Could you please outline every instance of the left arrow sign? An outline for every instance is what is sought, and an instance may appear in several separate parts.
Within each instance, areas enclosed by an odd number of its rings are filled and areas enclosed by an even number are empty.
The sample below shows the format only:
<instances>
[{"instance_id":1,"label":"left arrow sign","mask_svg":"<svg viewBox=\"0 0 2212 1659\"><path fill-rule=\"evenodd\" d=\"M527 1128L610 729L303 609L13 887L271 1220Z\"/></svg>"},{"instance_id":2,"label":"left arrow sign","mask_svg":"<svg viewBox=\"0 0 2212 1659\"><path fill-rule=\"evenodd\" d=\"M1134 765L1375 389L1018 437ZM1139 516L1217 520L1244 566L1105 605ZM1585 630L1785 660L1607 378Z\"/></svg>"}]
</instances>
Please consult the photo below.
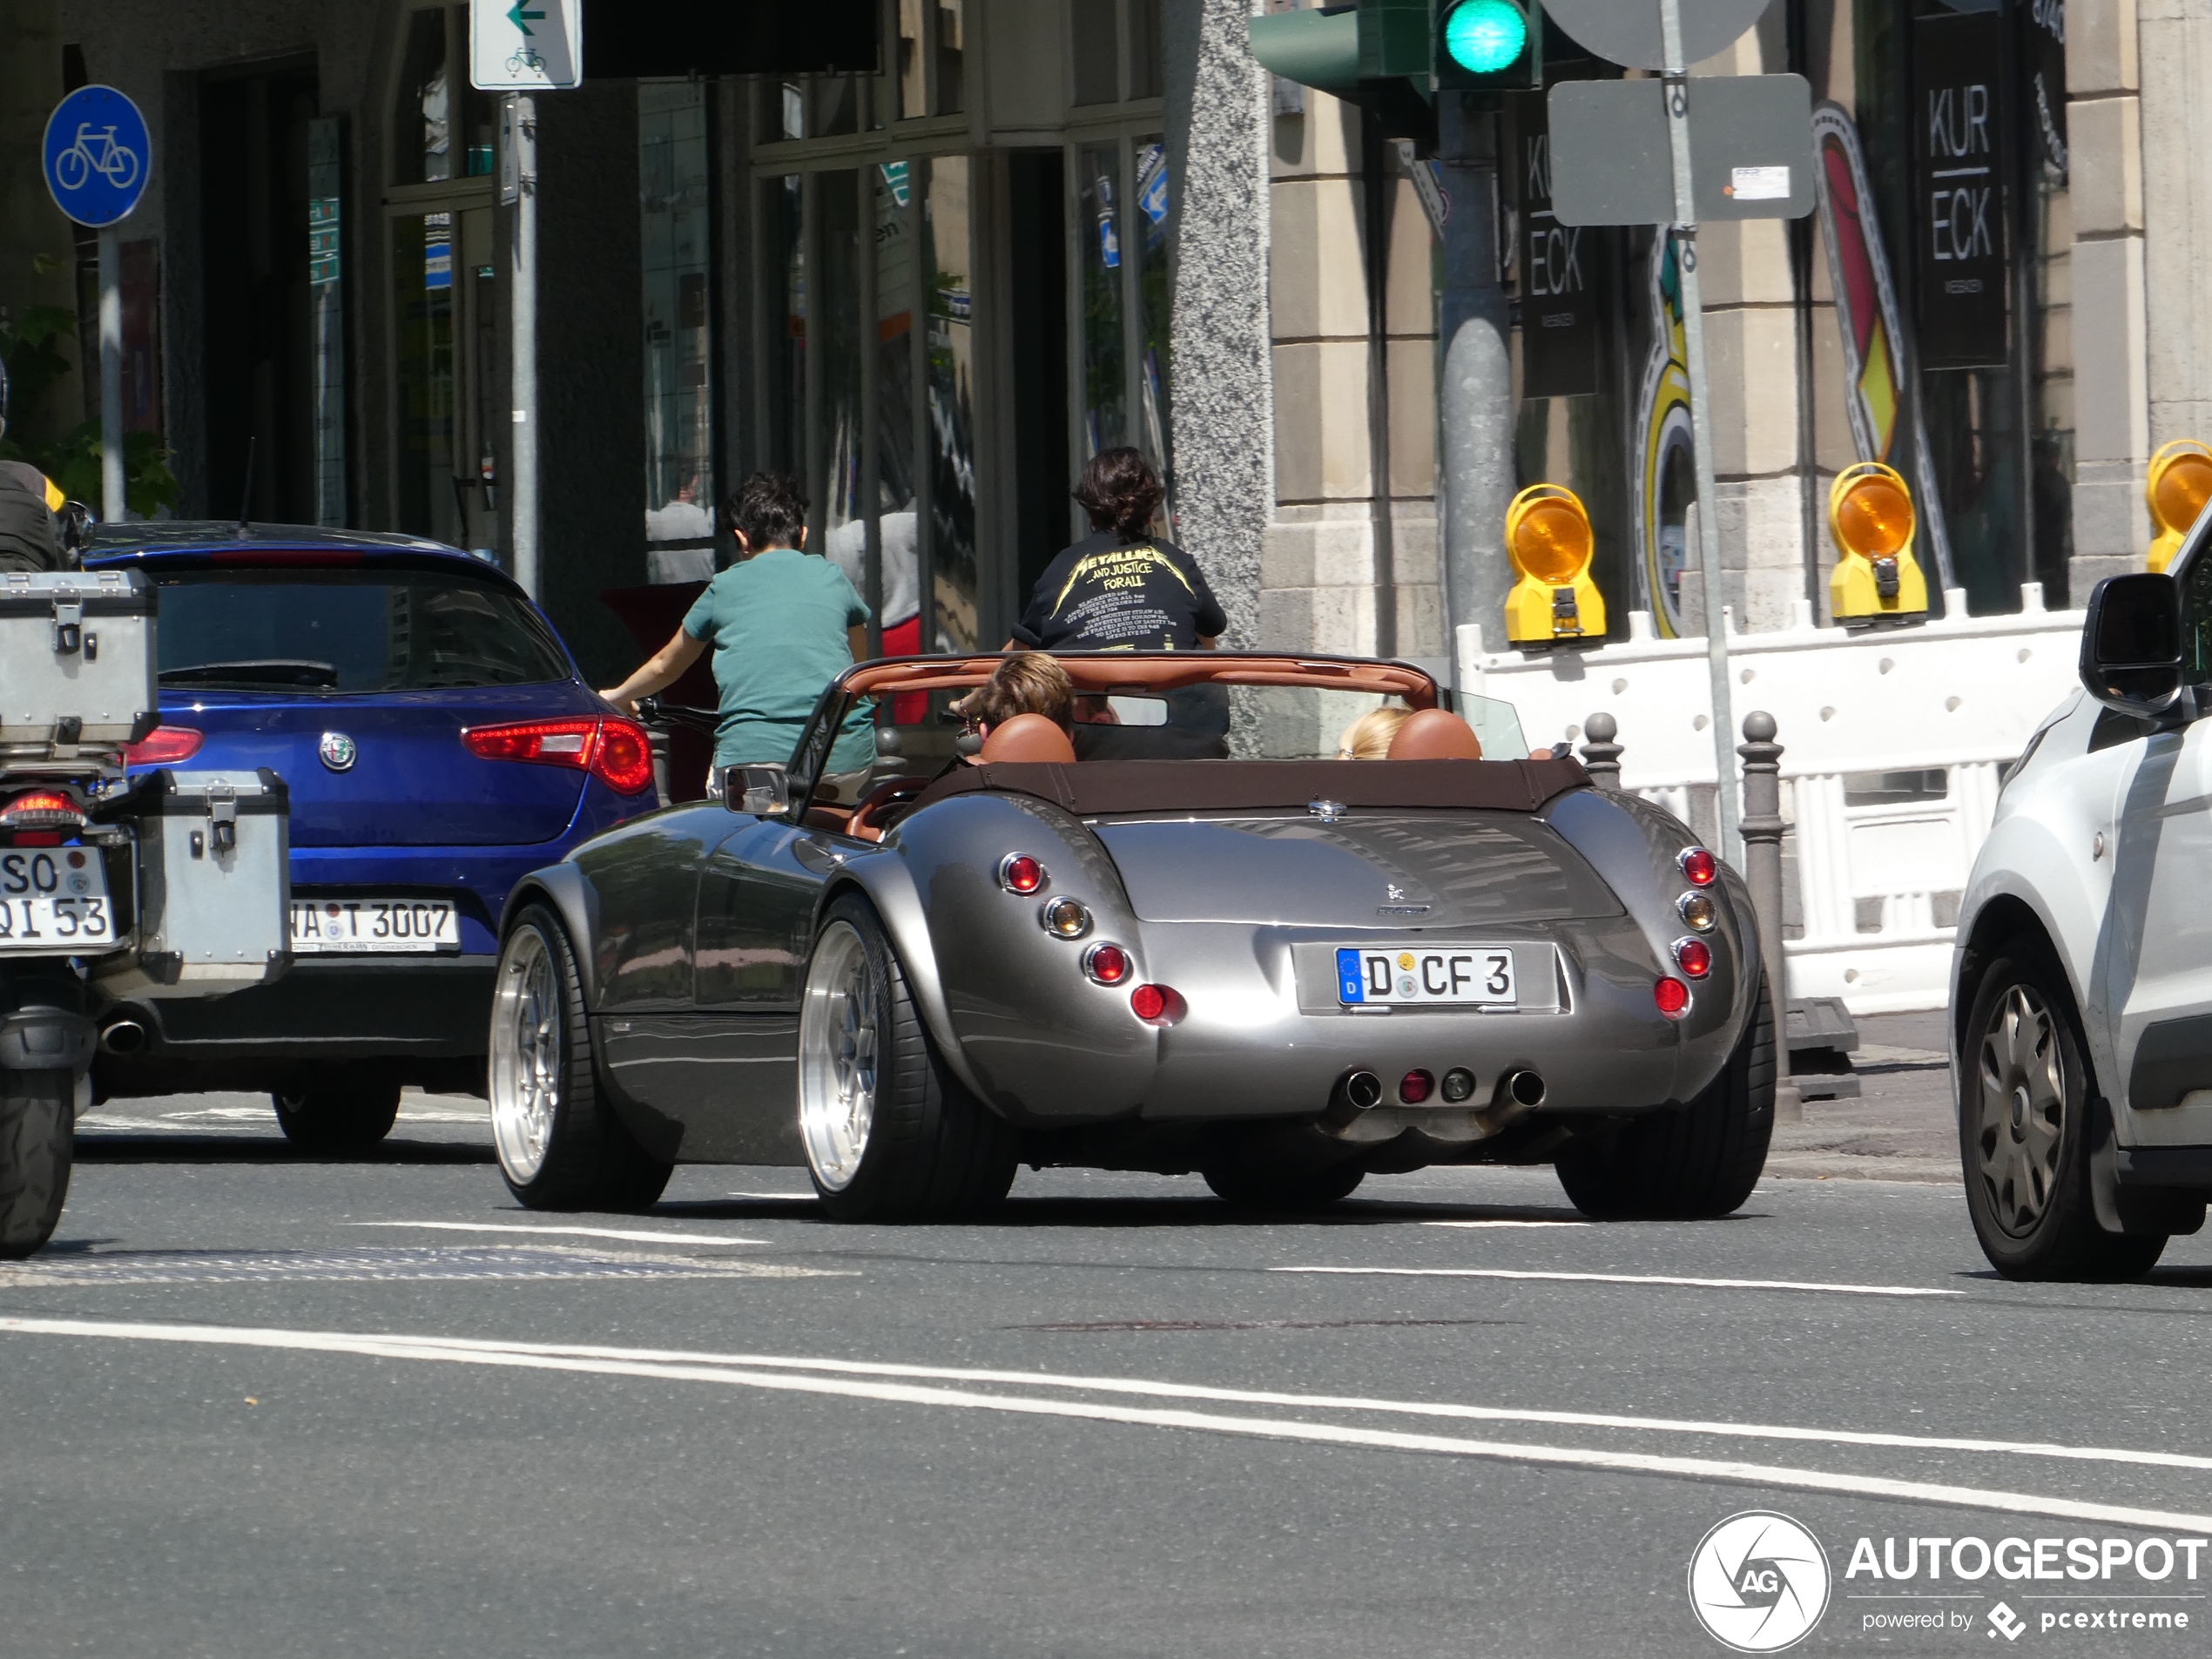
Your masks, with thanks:
<instances>
[{"instance_id":1,"label":"left arrow sign","mask_svg":"<svg viewBox=\"0 0 2212 1659\"><path fill-rule=\"evenodd\" d=\"M529 26L529 21L543 21L547 14L542 10L525 10L526 0L515 0L515 3L506 15L525 37L532 36L533 32Z\"/></svg>"}]
</instances>

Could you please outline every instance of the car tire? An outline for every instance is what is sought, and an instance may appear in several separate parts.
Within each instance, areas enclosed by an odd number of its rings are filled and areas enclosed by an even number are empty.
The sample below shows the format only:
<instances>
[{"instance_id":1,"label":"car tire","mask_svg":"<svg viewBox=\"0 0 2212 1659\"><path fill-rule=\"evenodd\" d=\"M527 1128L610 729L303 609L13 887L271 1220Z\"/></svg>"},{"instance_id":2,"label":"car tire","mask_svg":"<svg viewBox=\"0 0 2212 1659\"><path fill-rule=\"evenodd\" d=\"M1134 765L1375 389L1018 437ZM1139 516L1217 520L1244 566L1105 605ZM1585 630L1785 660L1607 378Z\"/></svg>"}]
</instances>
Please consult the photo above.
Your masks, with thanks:
<instances>
[{"instance_id":1,"label":"car tire","mask_svg":"<svg viewBox=\"0 0 2212 1659\"><path fill-rule=\"evenodd\" d=\"M1294 1170L1258 1165L1239 1159L1225 1158L1206 1163L1200 1170L1207 1185L1221 1200L1238 1208L1271 1211L1294 1211L1322 1208L1348 1197L1364 1181L1366 1171L1353 1163L1340 1163L1319 1170Z\"/></svg>"},{"instance_id":2,"label":"car tire","mask_svg":"<svg viewBox=\"0 0 2212 1659\"><path fill-rule=\"evenodd\" d=\"M975 1097L949 1069L921 1022L898 959L872 905L850 894L830 904L817 930L802 995L798 1077L799 1129L815 1190L829 1215L840 1221L887 1223L935 1221L982 1214L1002 1201L1017 1171L1018 1136L1014 1129Z\"/></svg>"},{"instance_id":3,"label":"car tire","mask_svg":"<svg viewBox=\"0 0 2212 1659\"><path fill-rule=\"evenodd\" d=\"M32 1254L47 1242L57 1224L66 1198L72 1163L77 1084L68 1070L0 1071L0 1260L20 1260Z\"/></svg>"},{"instance_id":4,"label":"car tire","mask_svg":"<svg viewBox=\"0 0 2212 1659\"><path fill-rule=\"evenodd\" d=\"M1985 1256L2001 1275L2012 1279L2114 1281L2139 1278L2155 1264L2168 1242L2165 1234L2114 1235L2098 1224L2091 1184L2090 1157L2102 1128L2093 1114L2097 1092L2066 976L2040 942L2022 938L2004 947L1991 963L1972 1004L1962 1044L1959 1119L1961 1157L1970 1217Z\"/></svg>"},{"instance_id":5,"label":"car tire","mask_svg":"<svg viewBox=\"0 0 2212 1659\"><path fill-rule=\"evenodd\" d=\"M1555 1170L1567 1194L1578 1209L1595 1219L1709 1219L1728 1215L1745 1203L1762 1172L1771 1138L1776 1076L1775 1035L1767 982L1763 973L1756 990L1751 1017L1719 1076L1686 1107L1635 1118L1611 1136L1573 1141L1555 1159Z\"/></svg>"},{"instance_id":6,"label":"car tire","mask_svg":"<svg viewBox=\"0 0 2212 1659\"><path fill-rule=\"evenodd\" d=\"M496 1152L507 1186L522 1204L536 1210L638 1211L658 1202L674 1166L653 1157L635 1139L600 1088L581 980L565 929L551 909L534 904L523 910L503 941L493 994L488 1082Z\"/></svg>"},{"instance_id":7,"label":"car tire","mask_svg":"<svg viewBox=\"0 0 2212 1659\"><path fill-rule=\"evenodd\" d=\"M274 1093L271 1098L280 1126L291 1143L311 1150L374 1145L386 1138L396 1121L401 1090L399 1082L317 1079L300 1087Z\"/></svg>"}]
</instances>

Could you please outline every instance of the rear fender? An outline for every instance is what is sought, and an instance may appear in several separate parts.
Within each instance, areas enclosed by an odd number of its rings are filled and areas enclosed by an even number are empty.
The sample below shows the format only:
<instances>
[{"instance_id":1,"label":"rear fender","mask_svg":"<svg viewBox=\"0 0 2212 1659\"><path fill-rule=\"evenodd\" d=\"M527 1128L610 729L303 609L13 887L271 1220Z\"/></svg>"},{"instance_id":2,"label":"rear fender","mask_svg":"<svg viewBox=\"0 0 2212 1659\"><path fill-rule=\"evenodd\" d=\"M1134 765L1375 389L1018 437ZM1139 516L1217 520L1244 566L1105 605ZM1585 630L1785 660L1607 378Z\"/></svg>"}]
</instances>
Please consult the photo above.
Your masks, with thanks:
<instances>
[{"instance_id":1,"label":"rear fender","mask_svg":"<svg viewBox=\"0 0 2212 1659\"><path fill-rule=\"evenodd\" d=\"M1692 891L1677 862L1682 851L1699 844L1695 834L1671 814L1636 797L1589 788L1571 792L1548 805L1543 819L1594 867L1624 908L1650 954L1655 973L1674 974L1672 945L1691 931L1675 907L1679 896ZM1675 1027L1681 1042L1673 1098L1688 1101L1706 1088L1721 1071L1750 1019L1761 966L1757 927L1744 883L1734 868L1723 862L1720 877L1708 891L1717 902L1719 920L1705 939L1714 952L1711 976L1696 986L1690 1015Z\"/></svg>"},{"instance_id":2,"label":"rear fender","mask_svg":"<svg viewBox=\"0 0 2212 1659\"><path fill-rule=\"evenodd\" d=\"M597 891L582 867L568 860L532 872L514 885L501 916L499 936L502 947L509 931L522 909L535 902L544 903L558 915L566 929L586 1008L597 1012L599 1001L596 971L598 905Z\"/></svg>"},{"instance_id":3,"label":"rear fender","mask_svg":"<svg viewBox=\"0 0 2212 1659\"><path fill-rule=\"evenodd\" d=\"M934 1045L961 1083L980 1097L985 1097L949 1014L937 958L931 944L928 921L909 866L894 852L875 852L847 861L823 894L822 910L844 894L856 892L867 899L881 920L899 962L910 996Z\"/></svg>"}]
</instances>

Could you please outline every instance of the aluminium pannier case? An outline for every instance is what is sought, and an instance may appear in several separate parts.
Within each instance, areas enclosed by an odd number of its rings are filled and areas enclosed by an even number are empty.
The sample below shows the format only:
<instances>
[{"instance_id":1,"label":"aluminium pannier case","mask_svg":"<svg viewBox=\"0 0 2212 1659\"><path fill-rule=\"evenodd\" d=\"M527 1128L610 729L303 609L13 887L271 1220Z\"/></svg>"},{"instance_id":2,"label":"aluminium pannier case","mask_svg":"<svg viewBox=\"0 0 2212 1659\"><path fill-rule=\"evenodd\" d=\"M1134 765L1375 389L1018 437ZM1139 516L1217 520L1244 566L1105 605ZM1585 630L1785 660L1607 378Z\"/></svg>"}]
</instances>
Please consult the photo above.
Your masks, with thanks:
<instances>
[{"instance_id":1,"label":"aluminium pannier case","mask_svg":"<svg viewBox=\"0 0 2212 1659\"><path fill-rule=\"evenodd\" d=\"M137 780L140 867L138 950L98 975L111 994L152 997L209 995L279 978L290 968L288 790L275 772L264 767L257 771L156 772Z\"/></svg>"},{"instance_id":2,"label":"aluminium pannier case","mask_svg":"<svg viewBox=\"0 0 2212 1659\"><path fill-rule=\"evenodd\" d=\"M156 591L137 570L71 572L0 572L0 757L17 762L71 760L84 751L112 751L140 738L158 721L155 638Z\"/></svg>"}]
</instances>

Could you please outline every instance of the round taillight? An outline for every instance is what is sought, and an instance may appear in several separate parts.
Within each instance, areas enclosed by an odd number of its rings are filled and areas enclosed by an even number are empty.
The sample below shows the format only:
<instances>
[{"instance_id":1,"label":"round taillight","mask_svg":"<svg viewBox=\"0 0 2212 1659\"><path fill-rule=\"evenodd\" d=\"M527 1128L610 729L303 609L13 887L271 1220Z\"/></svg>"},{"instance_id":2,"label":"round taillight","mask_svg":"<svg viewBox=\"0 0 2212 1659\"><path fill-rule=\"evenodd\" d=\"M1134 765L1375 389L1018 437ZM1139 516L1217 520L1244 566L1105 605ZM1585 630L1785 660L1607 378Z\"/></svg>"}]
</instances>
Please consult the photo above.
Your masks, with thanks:
<instances>
[{"instance_id":1,"label":"round taillight","mask_svg":"<svg viewBox=\"0 0 2212 1659\"><path fill-rule=\"evenodd\" d=\"M1693 885L1700 887L1710 886L1716 879L1719 863L1712 853L1702 847L1694 846L1686 849L1679 855L1678 863L1684 876Z\"/></svg>"},{"instance_id":2,"label":"round taillight","mask_svg":"<svg viewBox=\"0 0 2212 1659\"><path fill-rule=\"evenodd\" d=\"M1709 932L1715 927L1717 917L1717 907L1710 894L1699 891L1682 894L1677 901L1677 910L1685 923L1700 933Z\"/></svg>"},{"instance_id":3,"label":"round taillight","mask_svg":"<svg viewBox=\"0 0 2212 1659\"><path fill-rule=\"evenodd\" d=\"M1710 974L1712 964L1712 950L1702 939L1686 938L1675 942L1673 954L1683 973L1688 977L1694 980L1705 978Z\"/></svg>"},{"instance_id":4,"label":"round taillight","mask_svg":"<svg viewBox=\"0 0 2212 1659\"><path fill-rule=\"evenodd\" d=\"M1662 977L1656 982L1654 989L1655 1002L1659 1013L1670 1019L1680 1019L1687 1014L1690 1007L1691 996L1689 987L1682 981L1672 977Z\"/></svg>"},{"instance_id":5,"label":"round taillight","mask_svg":"<svg viewBox=\"0 0 2212 1659\"><path fill-rule=\"evenodd\" d=\"M1101 985L1116 985L1126 980L1132 969L1130 959L1122 948L1109 943L1101 943L1092 947L1084 954L1083 967L1089 978Z\"/></svg>"},{"instance_id":6,"label":"round taillight","mask_svg":"<svg viewBox=\"0 0 2212 1659\"><path fill-rule=\"evenodd\" d=\"M1040 914L1042 924L1047 931L1058 937L1070 940L1079 938L1089 931L1092 924L1091 914L1081 901L1072 897L1063 896L1046 902Z\"/></svg>"},{"instance_id":7,"label":"round taillight","mask_svg":"<svg viewBox=\"0 0 2212 1659\"><path fill-rule=\"evenodd\" d=\"M1434 1077L1431 1072L1423 1069L1416 1069L1406 1074L1401 1079L1399 1088L1399 1097L1406 1104L1420 1104L1429 1097L1434 1088Z\"/></svg>"},{"instance_id":8,"label":"round taillight","mask_svg":"<svg viewBox=\"0 0 2212 1659\"><path fill-rule=\"evenodd\" d=\"M1130 995L1130 1006L1136 1017L1148 1023L1163 1027L1170 1026L1179 1022L1187 1012L1187 1005L1181 995L1170 987L1154 984L1142 984L1134 988Z\"/></svg>"},{"instance_id":9,"label":"round taillight","mask_svg":"<svg viewBox=\"0 0 2212 1659\"><path fill-rule=\"evenodd\" d=\"M1004 858L999 865L998 880L1004 889L1018 894L1028 894L1036 893L1044 884L1046 873L1041 862L1035 857L1025 853L1012 853Z\"/></svg>"},{"instance_id":10,"label":"round taillight","mask_svg":"<svg viewBox=\"0 0 2212 1659\"><path fill-rule=\"evenodd\" d=\"M607 720L601 724L598 738L590 752L588 769L618 793L635 796L651 787L654 781L650 738L644 727L625 720Z\"/></svg>"},{"instance_id":11,"label":"round taillight","mask_svg":"<svg viewBox=\"0 0 2212 1659\"><path fill-rule=\"evenodd\" d=\"M1454 1068L1447 1071L1442 1080L1441 1090L1444 1100L1454 1103L1462 1103L1472 1097L1477 1087L1477 1081L1474 1073L1466 1068Z\"/></svg>"}]
</instances>

